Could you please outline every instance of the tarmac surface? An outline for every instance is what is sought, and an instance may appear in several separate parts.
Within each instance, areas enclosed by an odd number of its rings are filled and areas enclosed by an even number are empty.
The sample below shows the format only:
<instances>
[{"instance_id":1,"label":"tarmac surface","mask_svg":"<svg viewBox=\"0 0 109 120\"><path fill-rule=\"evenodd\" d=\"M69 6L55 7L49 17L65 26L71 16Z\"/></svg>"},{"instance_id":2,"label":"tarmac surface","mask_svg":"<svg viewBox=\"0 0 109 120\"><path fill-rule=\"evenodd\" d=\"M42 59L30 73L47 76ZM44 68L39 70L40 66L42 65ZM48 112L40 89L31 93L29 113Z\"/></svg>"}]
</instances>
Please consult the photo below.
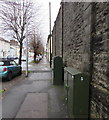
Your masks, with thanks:
<instances>
[{"instance_id":1,"label":"tarmac surface","mask_svg":"<svg viewBox=\"0 0 109 120\"><path fill-rule=\"evenodd\" d=\"M28 77L24 78L26 80L21 80L10 89L9 89L4 98L2 101L2 118L68 118L67 108L66 106L64 92L64 86L57 86L52 84L52 71L49 67L49 63L47 61L45 57L44 57L40 64L32 64L31 67L31 72L30 72Z\"/></svg>"}]
</instances>

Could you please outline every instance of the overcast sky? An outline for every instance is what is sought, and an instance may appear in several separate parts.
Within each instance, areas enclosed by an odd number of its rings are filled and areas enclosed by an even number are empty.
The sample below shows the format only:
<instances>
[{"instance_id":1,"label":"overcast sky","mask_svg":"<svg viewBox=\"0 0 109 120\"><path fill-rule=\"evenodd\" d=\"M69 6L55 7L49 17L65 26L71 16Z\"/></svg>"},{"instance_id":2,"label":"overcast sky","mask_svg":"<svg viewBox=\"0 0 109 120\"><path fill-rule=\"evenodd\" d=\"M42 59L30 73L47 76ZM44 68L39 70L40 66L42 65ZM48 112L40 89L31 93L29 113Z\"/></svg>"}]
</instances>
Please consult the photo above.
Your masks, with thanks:
<instances>
[{"instance_id":1,"label":"overcast sky","mask_svg":"<svg viewBox=\"0 0 109 120\"><path fill-rule=\"evenodd\" d=\"M40 17L39 15L41 22L40 28L42 33L44 44L46 43L49 32L49 2L51 2L51 25L53 29L54 22L56 19L60 6L60 4L61 0L40 0L40 3L39 0L31 0L36 4L37 4L41 5L40 12Z\"/></svg>"}]
</instances>

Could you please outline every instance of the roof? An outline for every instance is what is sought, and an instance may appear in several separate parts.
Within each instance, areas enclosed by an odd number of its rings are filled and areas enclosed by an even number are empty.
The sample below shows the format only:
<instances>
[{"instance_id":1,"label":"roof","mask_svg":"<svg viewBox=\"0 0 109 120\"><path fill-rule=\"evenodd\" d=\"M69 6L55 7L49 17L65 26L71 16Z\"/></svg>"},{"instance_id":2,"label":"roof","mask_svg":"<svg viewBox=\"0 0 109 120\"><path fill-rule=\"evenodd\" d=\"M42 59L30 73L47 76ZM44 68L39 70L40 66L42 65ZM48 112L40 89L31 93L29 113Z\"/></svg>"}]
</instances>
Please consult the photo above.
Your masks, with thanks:
<instances>
[{"instance_id":1,"label":"roof","mask_svg":"<svg viewBox=\"0 0 109 120\"><path fill-rule=\"evenodd\" d=\"M14 40L10 40L10 45L18 46L18 41Z\"/></svg>"},{"instance_id":2,"label":"roof","mask_svg":"<svg viewBox=\"0 0 109 120\"><path fill-rule=\"evenodd\" d=\"M13 59L1 58L0 57L0 61L13 61Z\"/></svg>"},{"instance_id":3,"label":"roof","mask_svg":"<svg viewBox=\"0 0 109 120\"><path fill-rule=\"evenodd\" d=\"M4 41L5 42L10 43L10 41L6 40L5 39L0 37L0 41Z\"/></svg>"}]
</instances>

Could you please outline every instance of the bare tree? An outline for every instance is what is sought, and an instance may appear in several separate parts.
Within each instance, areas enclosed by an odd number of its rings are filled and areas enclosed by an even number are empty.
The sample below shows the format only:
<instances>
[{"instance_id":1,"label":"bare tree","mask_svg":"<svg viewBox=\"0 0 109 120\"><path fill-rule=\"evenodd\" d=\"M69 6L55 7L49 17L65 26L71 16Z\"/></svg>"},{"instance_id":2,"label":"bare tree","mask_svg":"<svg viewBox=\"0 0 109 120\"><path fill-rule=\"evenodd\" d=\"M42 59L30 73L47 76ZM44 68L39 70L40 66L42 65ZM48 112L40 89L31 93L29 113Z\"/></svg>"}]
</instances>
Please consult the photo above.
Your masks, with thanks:
<instances>
[{"instance_id":1,"label":"bare tree","mask_svg":"<svg viewBox=\"0 0 109 120\"><path fill-rule=\"evenodd\" d=\"M22 51L23 43L24 38L25 40L25 35L26 31L25 33L27 22L28 24L28 29L30 25L31 27L31 25L33 21L34 20L32 20L34 16L33 10L32 6L33 8L33 4L32 2L28 2L24 0L15 0L13 1L6 1L2 2L2 4L0 10L0 17L2 21L4 28L5 31L11 31L13 34L13 39L14 37L17 41L18 40L20 47L20 49L19 54L20 52L19 59L19 64L21 65Z\"/></svg>"},{"instance_id":2,"label":"bare tree","mask_svg":"<svg viewBox=\"0 0 109 120\"><path fill-rule=\"evenodd\" d=\"M36 62L36 55L44 53L43 52L43 47L44 49L42 42L41 43L42 39L41 34L38 32L33 31L34 33L30 35L30 42L29 46L30 44L30 49L32 49L34 53L34 62Z\"/></svg>"}]
</instances>

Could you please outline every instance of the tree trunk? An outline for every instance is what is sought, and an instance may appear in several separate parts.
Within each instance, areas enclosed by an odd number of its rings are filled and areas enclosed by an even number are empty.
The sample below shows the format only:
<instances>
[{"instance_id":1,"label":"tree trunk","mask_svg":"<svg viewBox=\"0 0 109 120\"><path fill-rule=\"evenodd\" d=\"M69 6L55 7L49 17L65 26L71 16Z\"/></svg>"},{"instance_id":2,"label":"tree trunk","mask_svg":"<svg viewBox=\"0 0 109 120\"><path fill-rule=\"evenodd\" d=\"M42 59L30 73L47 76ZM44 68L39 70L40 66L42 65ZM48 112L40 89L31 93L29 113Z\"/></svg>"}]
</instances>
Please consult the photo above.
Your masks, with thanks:
<instances>
[{"instance_id":1,"label":"tree trunk","mask_svg":"<svg viewBox=\"0 0 109 120\"><path fill-rule=\"evenodd\" d=\"M34 61L36 64L36 57L37 53L35 51L34 53Z\"/></svg>"},{"instance_id":2,"label":"tree trunk","mask_svg":"<svg viewBox=\"0 0 109 120\"><path fill-rule=\"evenodd\" d=\"M20 43L20 50L19 61L20 66L22 63L21 58L22 60L22 43Z\"/></svg>"}]
</instances>

